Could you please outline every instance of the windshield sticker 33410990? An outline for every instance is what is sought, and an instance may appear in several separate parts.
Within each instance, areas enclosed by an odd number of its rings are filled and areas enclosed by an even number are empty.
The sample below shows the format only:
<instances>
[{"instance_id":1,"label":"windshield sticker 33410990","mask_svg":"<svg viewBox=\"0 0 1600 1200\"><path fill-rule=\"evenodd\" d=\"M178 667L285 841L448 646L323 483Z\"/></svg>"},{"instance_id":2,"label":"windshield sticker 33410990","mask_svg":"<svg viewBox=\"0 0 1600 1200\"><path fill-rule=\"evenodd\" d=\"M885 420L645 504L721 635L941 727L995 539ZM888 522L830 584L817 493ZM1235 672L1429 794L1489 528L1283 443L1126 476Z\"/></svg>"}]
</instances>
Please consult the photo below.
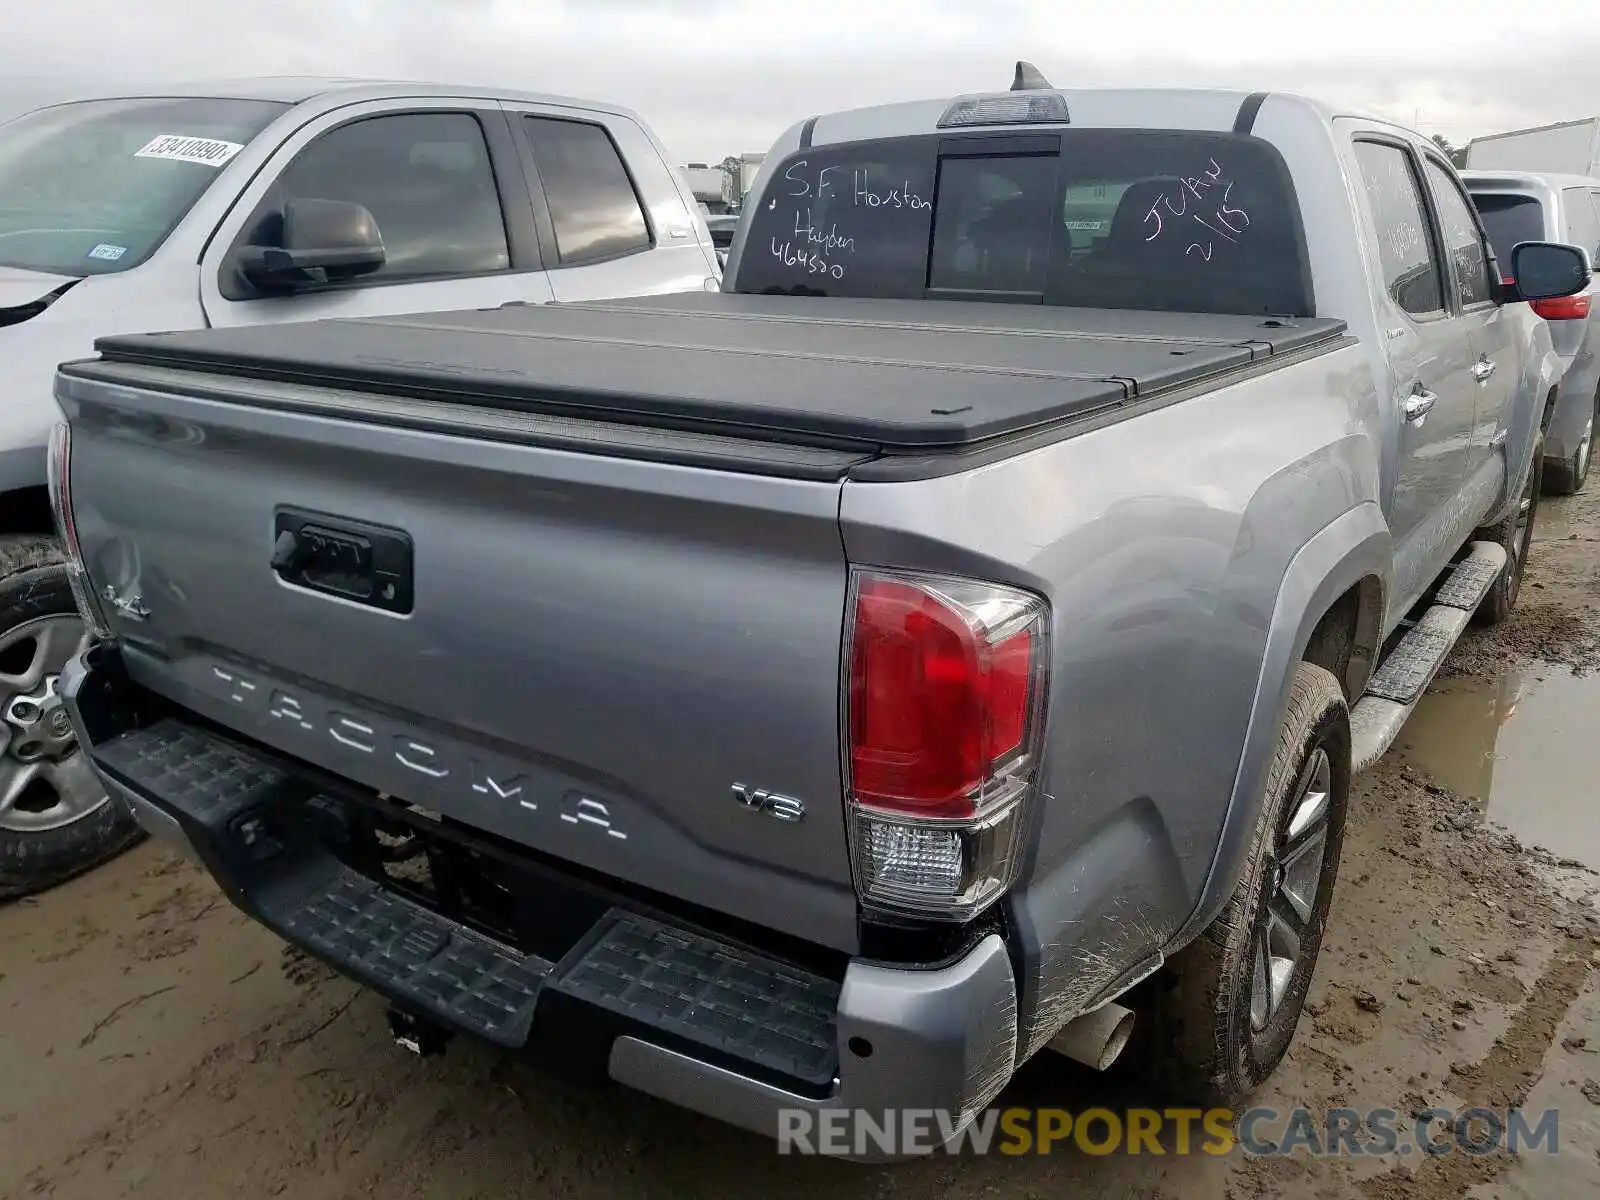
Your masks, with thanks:
<instances>
[{"instance_id":1,"label":"windshield sticker 33410990","mask_svg":"<svg viewBox=\"0 0 1600 1200\"><path fill-rule=\"evenodd\" d=\"M223 140L172 134L160 134L135 153L135 157L177 161L220 168L244 148L242 144Z\"/></svg>"}]
</instances>

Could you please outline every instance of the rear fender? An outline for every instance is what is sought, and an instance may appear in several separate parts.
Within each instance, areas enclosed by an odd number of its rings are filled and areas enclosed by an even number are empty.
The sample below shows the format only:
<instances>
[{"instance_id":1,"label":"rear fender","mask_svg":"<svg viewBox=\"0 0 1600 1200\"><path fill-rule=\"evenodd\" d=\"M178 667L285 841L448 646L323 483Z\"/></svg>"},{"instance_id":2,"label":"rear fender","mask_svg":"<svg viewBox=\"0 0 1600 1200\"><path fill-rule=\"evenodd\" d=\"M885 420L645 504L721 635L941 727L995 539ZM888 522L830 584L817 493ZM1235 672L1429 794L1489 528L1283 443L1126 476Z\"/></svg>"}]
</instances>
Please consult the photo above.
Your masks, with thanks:
<instances>
[{"instance_id":1,"label":"rear fender","mask_svg":"<svg viewBox=\"0 0 1600 1200\"><path fill-rule=\"evenodd\" d=\"M1318 622L1342 595L1368 577L1377 577L1387 589L1392 561L1392 538L1378 503L1366 501L1342 515L1309 540L1290 562L1278 590L1244 744L1218 847L1197 905L1173 940L1171 950L1189 943L1215 919L1231 895L1246 856L1262 804L1262 792L1296 663L1302 659Z\"/></svg>"}]
</instances>

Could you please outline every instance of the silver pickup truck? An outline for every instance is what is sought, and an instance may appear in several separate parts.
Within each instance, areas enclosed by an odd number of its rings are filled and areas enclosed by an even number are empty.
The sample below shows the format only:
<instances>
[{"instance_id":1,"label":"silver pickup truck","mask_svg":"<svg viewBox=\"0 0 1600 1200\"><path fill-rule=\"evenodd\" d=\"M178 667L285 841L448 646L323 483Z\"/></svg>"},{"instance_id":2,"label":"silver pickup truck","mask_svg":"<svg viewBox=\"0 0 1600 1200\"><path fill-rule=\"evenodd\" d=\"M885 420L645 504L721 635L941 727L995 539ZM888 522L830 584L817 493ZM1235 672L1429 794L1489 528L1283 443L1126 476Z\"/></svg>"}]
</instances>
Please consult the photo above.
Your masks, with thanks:
<instances>
[{"instance_id":1,"label":"silver pickup truck","mask_svg":"<svg viewBox=\"0 0 1600 1200\"><path fill-rule=\"evenodd\" d=\"M942 1109L958 1131L1041 1049L1108 1066L1138 1024L1164 1077L1197 1096L1237 1102L1279 1062L1297 1024L1331 901L1352 774L1382 754L1469 617L1501 620L1515 602L1537 497L1541 423L1559 384L1548 332L1526 302L1586 288L1587 258L1571 246L1525 242L1502 273L1455 173L1426 138L1285 94L1055 90L1024 68L1012 91L813 117L779 139L731 249L722 292L117 338L59 371L54 499L100 644L71 664L61 692L101 774L262 924L385 995L401 1042L427 1051L449 1031L594 1055L616 1081L773 1135L794 1112Z\"/></svg>"}]
</instances>

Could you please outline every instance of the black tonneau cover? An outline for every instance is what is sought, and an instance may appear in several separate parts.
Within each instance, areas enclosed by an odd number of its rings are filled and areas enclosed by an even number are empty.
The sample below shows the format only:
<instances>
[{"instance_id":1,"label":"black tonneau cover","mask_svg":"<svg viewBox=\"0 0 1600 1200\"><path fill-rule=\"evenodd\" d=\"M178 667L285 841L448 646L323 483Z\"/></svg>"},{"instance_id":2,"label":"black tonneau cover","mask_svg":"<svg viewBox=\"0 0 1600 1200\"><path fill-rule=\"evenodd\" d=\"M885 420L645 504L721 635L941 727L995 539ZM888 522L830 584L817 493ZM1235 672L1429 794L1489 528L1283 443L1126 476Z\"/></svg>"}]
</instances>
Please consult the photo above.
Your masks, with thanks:
<instances>
[{"instance_id":1,"label":"black tonneau cover","mask_svg":"<svg viewBox=\"0 0 1600 1200\"><path fill-rule=\"evenodd\" d=\"M497 309L107 337L95 343L104 360L634 423L886 450L923 451L966 446L1113 407L1127 400L1232 374L1270 357L1336 343L1346 328L1342 321L1078 309L984 303L686 293L621 301L508 306Z\"/></svg>"}]
</instances>

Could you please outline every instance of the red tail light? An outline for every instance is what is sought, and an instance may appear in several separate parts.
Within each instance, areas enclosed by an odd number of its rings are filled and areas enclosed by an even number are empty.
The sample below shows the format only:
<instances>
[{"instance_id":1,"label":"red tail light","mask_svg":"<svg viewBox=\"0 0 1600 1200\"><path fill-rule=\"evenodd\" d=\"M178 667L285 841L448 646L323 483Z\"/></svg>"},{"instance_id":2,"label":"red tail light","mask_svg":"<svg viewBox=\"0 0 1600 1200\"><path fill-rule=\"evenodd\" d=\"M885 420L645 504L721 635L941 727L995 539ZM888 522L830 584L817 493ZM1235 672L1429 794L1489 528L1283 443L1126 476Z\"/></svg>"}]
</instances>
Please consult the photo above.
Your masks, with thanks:
<instances>
[{"instance_id":1,"label":"red tail light","mask_svg":"<svg viewBox=\"0 0 1600 1200\"><path fill-rule=\"evenodd\" d=\"M1025 625L996 642L951 603L926 589L894 579L876 578L863 581L857 596L851 674L851 765L854 796L862 803L932 816L971 816L985 780L1021 747L1027 730L1034 659L1033 629Z\"/></svg>"},{"instance_id":2,"label":"red tail light","mask_svg":"<svg viewBox=\"0 0 1600 1200\"><path fill-rule=\"evenodd\" d=\"M1017 589L967 580L865 572L856 574L848 666L849 803L857 889L866 905L964 921L993 901L1014 880L1039 764L1043 700L1048 669L1046 608L1043 599Z\"/></svg>"},{"instance_id":3,"label":"red tail light","mask_svg":"<svg viewBox=\"0 0 1600 1200\"><path fill-rule=\"evenodd\" d=\"M1587 319L1590 313L1591 299L1589 295L1574 295L1565 297L1530 301L1530 307L1535 314L1548 321Z\"/></svg>"}]
</instances>

